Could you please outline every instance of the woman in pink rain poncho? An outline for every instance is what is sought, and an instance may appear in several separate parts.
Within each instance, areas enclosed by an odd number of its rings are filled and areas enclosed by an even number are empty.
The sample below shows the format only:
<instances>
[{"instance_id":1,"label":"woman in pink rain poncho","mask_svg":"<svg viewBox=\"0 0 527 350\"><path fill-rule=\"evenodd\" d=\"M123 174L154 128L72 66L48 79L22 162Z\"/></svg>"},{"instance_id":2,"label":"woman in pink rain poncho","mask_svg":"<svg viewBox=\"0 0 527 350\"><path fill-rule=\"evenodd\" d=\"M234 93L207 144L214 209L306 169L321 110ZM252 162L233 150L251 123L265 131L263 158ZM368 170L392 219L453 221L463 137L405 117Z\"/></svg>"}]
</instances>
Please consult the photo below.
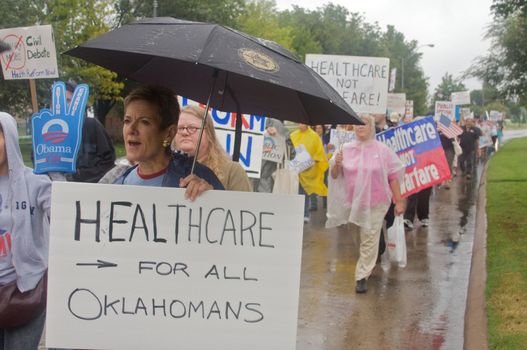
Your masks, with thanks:
<instances>
[{"instance_id":1,"label":"woman in pink rain poncho","mask_svg":"<svg viewBox=\"0 0 527 350\"><path fill-rule=\"evenodd\" d=\"M360 235L360 256L356 266L355 276L357 293L365 293L367 289L367 280L371 273L377 260L378 246L384 217L393 199L395 203L395 215L402 215L405 210L405 202L401 197L399 184L404 173L404 166L395 153L388 147L375 139L375 126L373 117L368 115L361 117L365 125L355 126L356 141L344 144L342 148L331 161L330 170L331 177L328 204L328 220L326 227L336 226L349 222L359 227Z\"/></svg>"}]
</instances>

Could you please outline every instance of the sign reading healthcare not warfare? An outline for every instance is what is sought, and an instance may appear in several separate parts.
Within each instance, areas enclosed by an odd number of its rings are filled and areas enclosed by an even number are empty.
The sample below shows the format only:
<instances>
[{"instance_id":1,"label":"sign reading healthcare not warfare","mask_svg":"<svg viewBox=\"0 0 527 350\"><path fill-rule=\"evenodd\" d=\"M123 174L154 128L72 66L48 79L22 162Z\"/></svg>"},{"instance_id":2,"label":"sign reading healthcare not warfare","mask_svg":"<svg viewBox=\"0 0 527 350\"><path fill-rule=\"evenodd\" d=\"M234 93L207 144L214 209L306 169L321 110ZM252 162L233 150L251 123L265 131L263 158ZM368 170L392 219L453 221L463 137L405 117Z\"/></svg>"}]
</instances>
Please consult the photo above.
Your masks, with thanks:
<instances>
[{"instance_id":1,"label":"sign reading healthcare not warfare","mask_svg":"<svg viewBox=\"0 0 527 350\"><path fill-rule=\"evenodd\" d=\"M38 113L34 113L32 118L34 165L34 172L38 174L50 172L63 172L72 173L76 172L76 160L78 152L80 148L82 136L82 127L84 123L84 115L89 94L89 87L85 84L79 84L74 91L70 104L68 105L66 97L66 87L64 82L55 82L52 88L51 109L43 109Z\"/></svg>"},{"instance_id":2,"label":"sign reading healthcare not warfare","mask_svg":"<svg viewBox=\"0 0 527 350\"><path fill-rule=\"evenodd\" d=\"M57 78L58 74L55 45L51 25L44 25L40 26L12 28L0 30L0 39L8 44L12 49L0 55L3 75L5 80L22 79ZM2 9L7 11L8 9Z\"/></svg>"},{"instance_id":3,"label":"sign reading healthcare not warfare","mask_svg":"<svg viewBox=\"0 0 527 350\"><path fill-rule=\"evenodd\" d=\"M377 135L377 139L391 148L400 158L406 168L404 179L401 184L401 193L403 198L451 178L451 174L440 140L433 117L428 117L394 128L390 129Z\"/></svg>"},{"instance_id":4,"label":"sign reading healthcare not warfare","mask_svg":"<svg viewBox=\"0 0 527 350\"><path fill-rule=\"evenodd\" d=\"M367 113L384 114L386 113L389 72L389 58L332 55L310 54L306 54L306 65L310 67L329 83L358 114Z\"/></svg>"},{"instance_id":5,"label":"sign reading healthcare not warfare","mask_svg":"<svg viewBox=\"0 0 527 350\"><path fill-rule=\"evenodd\" d=\"M208 191L193 202L184 199L184 189L53 182L48 281L48 296L46 330L47 347L87 349L225 349L233 350L262 349L295 349L296 339L303 224L303 197L299 196L221 191Z\"/></svg>"},{"instance_id":6,"label":"sign reading healthcare not warfare","mask_svg":"<svg viewBox=\"0 0 527 350\"><path fill-rule=\"evenodd\" d=\"M260 176L264 138L263 134L265 130L265 117L253 115L242 114L242 132L239 162L245 170L248 176L252 178L259 178ZM210 112L214 122L215 131L219 141L222 145L228 154L232 155L234 151L235 125L237 113L233 112L223 112L211 107ZM181 106L192 105L198 105L205 109L206 106L184 97L180 97Z\"/></svg>"}]
</instances>

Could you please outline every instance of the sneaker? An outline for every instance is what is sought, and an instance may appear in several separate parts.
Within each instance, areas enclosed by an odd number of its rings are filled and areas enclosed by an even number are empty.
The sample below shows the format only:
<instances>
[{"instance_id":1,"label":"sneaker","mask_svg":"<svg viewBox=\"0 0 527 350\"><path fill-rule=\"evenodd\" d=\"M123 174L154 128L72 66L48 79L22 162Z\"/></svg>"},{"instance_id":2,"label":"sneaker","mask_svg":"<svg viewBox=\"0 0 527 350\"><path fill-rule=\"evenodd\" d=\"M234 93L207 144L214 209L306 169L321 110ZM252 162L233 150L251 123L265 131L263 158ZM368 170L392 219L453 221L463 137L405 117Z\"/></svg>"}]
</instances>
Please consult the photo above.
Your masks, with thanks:
<instances>
[{"instance_id":1,"label":"sneaker","mask_svg":"<svg viewBox=\"0 0 527 350\"><path fill-rule=\"evenodd\" d=\"M304 223L309 223L310 222L310 218L308 217L304 217Z\"/></svg>"},{"instance_id":2,"label":"sneaker","mask_svg":"<svg viewBox=\"0 0 527 350\"><path fill-rule=\"evenodd\" d=\"M404 219L404 226L405 228L410 230L414 227L412 222L408 219Z\"/></svg>"},{"instance_id":3,"label":"sneaker","mask_svg":"<svg viewBox=\"0 0 527 350\"><path fill-rule=\"evenodd\" d=\"M429 219L422 219L421 221L420 219L421 225L421 226L426 227L430 226L429 225Z\"/></svg>"},{"instance_id":4,"label":"sneaker","mask_svg":"<svg viewBox=\"0 0 527 350\"><path fill-rule=\"evenodd\" d=\"M355 287L356 293L361 293L359 294L366 293L367 291L367 280L364 278L356 282L356 289Z\"/></svg>"}]
</instances>

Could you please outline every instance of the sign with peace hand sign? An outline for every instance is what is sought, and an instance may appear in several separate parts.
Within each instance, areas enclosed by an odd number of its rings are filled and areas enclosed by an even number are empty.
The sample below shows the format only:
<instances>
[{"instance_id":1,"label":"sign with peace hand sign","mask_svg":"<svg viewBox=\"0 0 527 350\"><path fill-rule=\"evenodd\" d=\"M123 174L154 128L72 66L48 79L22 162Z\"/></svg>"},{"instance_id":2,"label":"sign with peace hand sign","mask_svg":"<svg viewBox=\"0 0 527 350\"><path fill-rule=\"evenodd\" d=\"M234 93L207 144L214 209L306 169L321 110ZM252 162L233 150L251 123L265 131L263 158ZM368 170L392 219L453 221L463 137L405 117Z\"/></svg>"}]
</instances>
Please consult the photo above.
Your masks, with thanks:
<instances>
[{"instance_id":1,"label":"sign with peace hand sign","mask_svg":"<svg viewBox=\"0 0 527 350\"><path fill-rule=\"evenodd\" d=\"M35 167L34 172L38 174L52 172L76 173L76 159L81 144L85 110L89 94L89 87L85 84L81 84L76 87L70 102L67 100L65 83L60 81L54 83L52 90L52 103L50 109L43 109L38 113L34 113L32 118L34 163Z\"/></svg>"}]
</instances>

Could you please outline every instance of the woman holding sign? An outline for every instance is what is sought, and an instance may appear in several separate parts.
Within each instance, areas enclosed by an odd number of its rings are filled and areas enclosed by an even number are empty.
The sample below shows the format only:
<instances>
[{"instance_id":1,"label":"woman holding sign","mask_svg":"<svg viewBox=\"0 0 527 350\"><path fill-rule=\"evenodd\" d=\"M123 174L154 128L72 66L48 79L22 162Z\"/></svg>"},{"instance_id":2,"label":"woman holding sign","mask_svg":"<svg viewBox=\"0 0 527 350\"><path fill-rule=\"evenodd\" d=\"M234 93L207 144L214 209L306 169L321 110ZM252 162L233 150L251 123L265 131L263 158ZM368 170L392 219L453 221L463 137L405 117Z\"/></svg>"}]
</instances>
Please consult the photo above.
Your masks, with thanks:
<instances>
[{"instance_id":1,"label":"woman holding sign","mask_svg":"<svg viewBox=\"0 0 527 350\"><path fill-rule=\"evenodd\" d=\"M365 125L355 126L356 140L345 144L331 161L330 174L333 181L331 185L345 191L342 195L343 203L336 203L347 210L340 210L339 215L346 216L343 220L354 224L359 227L360 235L360 255L356 267L355 276L357 293L365 293L367 289L367 280L374 268L377 258L379 241L384 218L392 200L395 202L395 215L402 215L405 210L405 202L401 197L399 184L404 173L404 166L395 153L388 147L375 139L375 125L373 117L368 115L361 117ZM332 206L328 204L328 219L331 215ZM329 198L330 204L333 198Z\"/></svg>"},{"instance_id":2,"label":"woman holding sign","mask_svg":"<svg viewBox=\"0 0 527 350\"><path fill-rule=\"evenodd\" d=\"M48 250L51 183L46 175L35 175L31 169L24 166L21 152L19 146L16 120L8 114L0 112L0 349L37 349L44 328L46 299L46 274L48 263Z\"/></svg>"},{"instance_id":3,"label":"woman holding sign","mask_svg":"<svg viewBox=\"0 0 527 350\"><path fill-rule=\"evenodd\" d=\"M224 149L217 139L212 119L209 113L207 118L198 155L198 161L211 169L222 183L226 190L237 191L244 191L248 192L252 191L250 181L241 165L237 162L232 161L227 155ZM177 130L176 135L172 142L172 147L191 156L195 156L199 138L199 134L204 114L204 109L200 107L188 105L182 109L177 126Z\"/></svg>"},{"instance_id":4,"label":"woman holding sign","mask_svg":"<svg viewBox=\"0 0 527 350\"><path fill-rule=\"evenodd\" d=\"M124 105L123 135L126 151L126 156L129 161L135 164L113 183L120 184L147 186L180 187L186 188L185 196L191 200L195 199L205 191L212 189L224 189L218 179L210 169L203 165L196 163L194 174L190 174L193 159L180 154L172 154L170 147L171 142L175 135L180 111L178 102L173 92L169 89L153 86L144 86L134 90L125 98Z\"/></svg>"}]
</instances>

